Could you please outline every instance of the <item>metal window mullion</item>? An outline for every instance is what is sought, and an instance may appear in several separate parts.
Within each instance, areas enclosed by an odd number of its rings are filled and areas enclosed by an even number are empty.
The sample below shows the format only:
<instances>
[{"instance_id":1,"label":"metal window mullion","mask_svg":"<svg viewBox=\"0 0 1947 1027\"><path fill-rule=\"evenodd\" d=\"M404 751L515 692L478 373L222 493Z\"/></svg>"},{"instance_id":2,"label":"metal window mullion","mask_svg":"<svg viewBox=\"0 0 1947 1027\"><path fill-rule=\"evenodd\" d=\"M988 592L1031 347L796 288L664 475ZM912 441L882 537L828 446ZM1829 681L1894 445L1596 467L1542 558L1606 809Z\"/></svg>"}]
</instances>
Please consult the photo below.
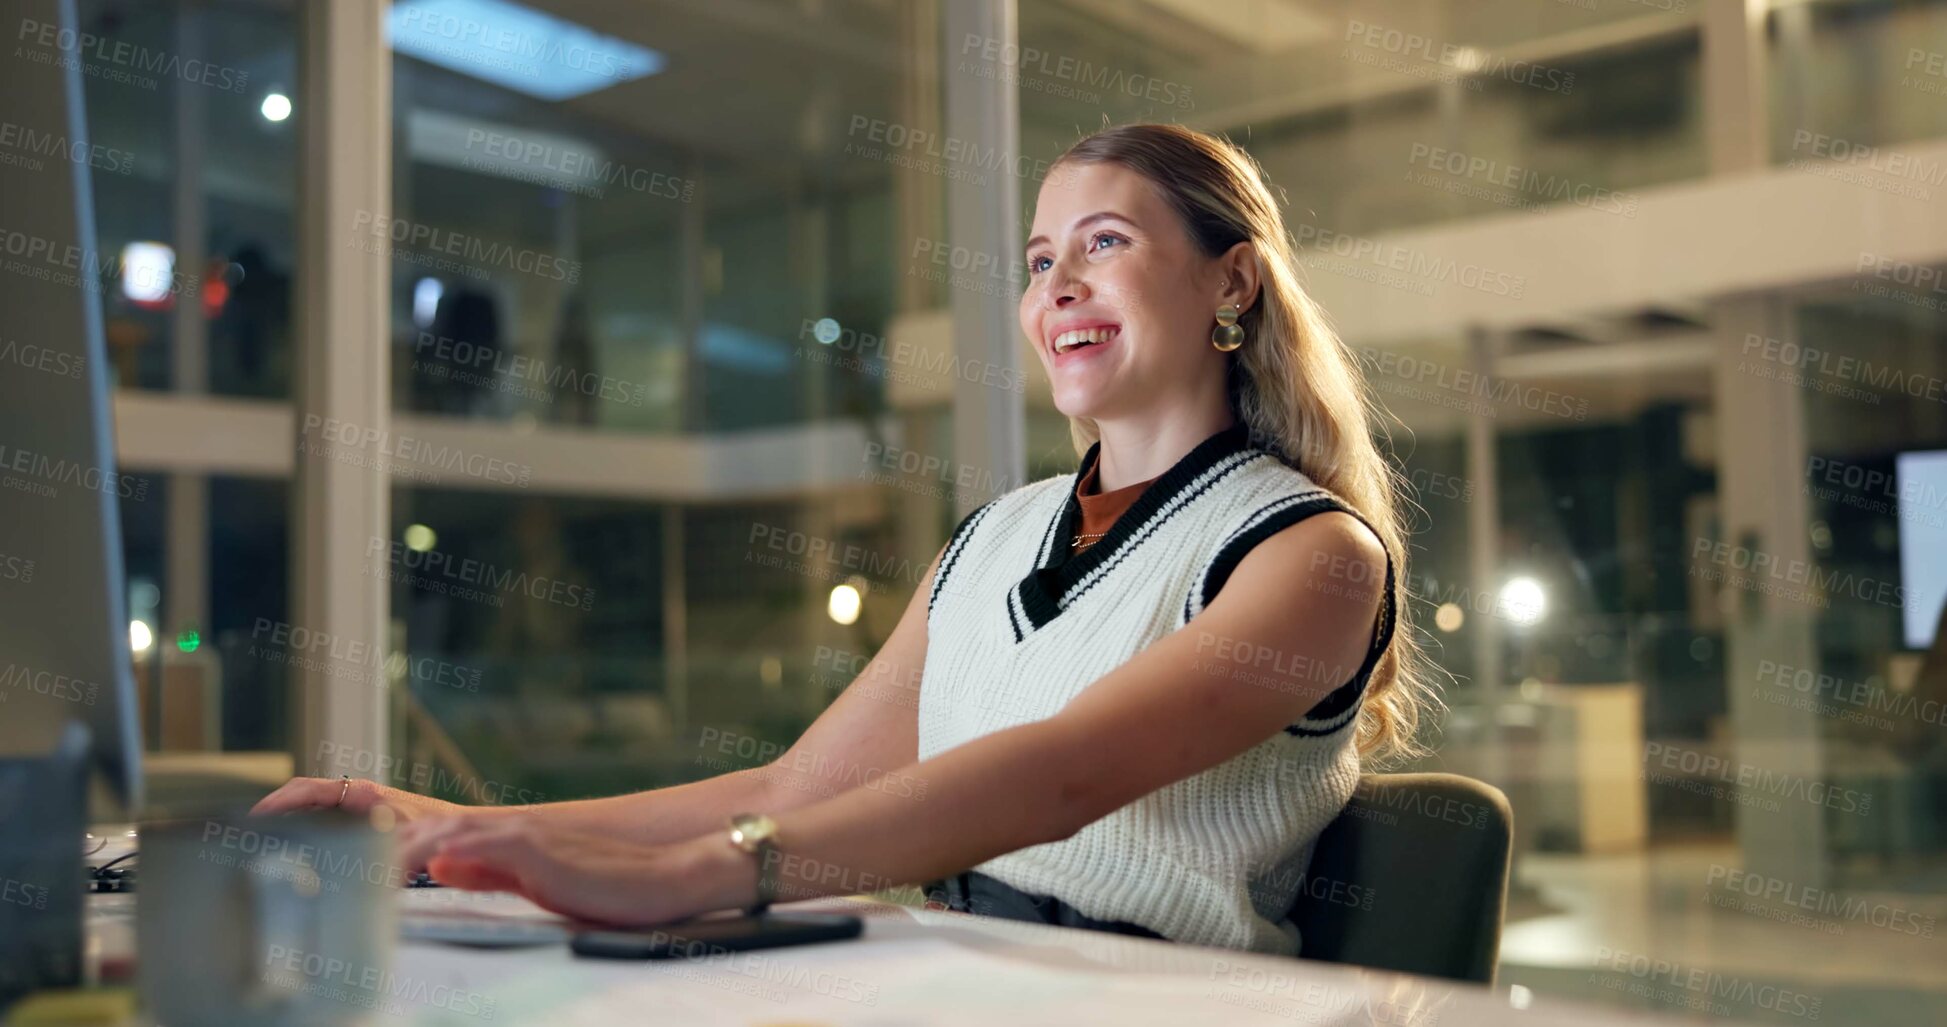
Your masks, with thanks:
<instances>
[{"instance_id":1,"label":"metal window mullion","mask_svg":"<svg viewBox=\"0 0 1947 1027\"><path fill-rule=\"evenodd\" d=\"M160 665L178 658L167 641L190 629L205 634L209 629L210 568L209 477L199 473L178 473L168 479L164 523L165 547L165 598L156 628L158 639L153 664ZM207 270L207 202L204 192L205 149L208 141L208 91L195 83L177 82L174 91L172 218L176 270L199 279ZM175 392L200 395L208 390L208 323L198 290L179 296L171 315L171 387ZM185 62L206 60L208 11L201 2L185 2L177 12L177 47ZM148 714L160 725L163 708L183 700L165 688ZM221 748L220 731L214 740L206 735L203 742L211 748ZM212 697L206 693L198 699L207 703ZM212 712L206 705L204 719Z\"/></svg>"},{"instance_id":2,"label":"metal window mullion","mask_svg":"<svg viewBox=\"0 0 1947 1027\"><path fill-rule=\"evenodd\" d=\"M387 538L390 481L373 460L375 444L337 446L304 429L308 418L331 419L354 428L366 438L384 438L390 426L389 325L389 255L356 246L355 225L381 223L391 212L391 52L385 36L385 0L338 0L300 4L298 238L294 447L301 439L315 449L295 460L292 545L292 625L329 639L339 652L377 652L380 659L358 661L362 668L384 667L389 589L384 573L365 573L370 543ZM316 763L322 742L372 754L372 766L387 752L387 691L374 686L374 670L361 677L334 679L318 661L289 661L296 722L291 745L300 774Z\"/></svg>"},{"instance_id":3,"label":"metal window mullion","mask_svg":"<svg viewBox=\"0 0 1947 1027\"><path fill-rule=\"evenodd\" d=\"M953 71L959 46L969 37L994 41L1005 50L1016 44L1018 25L1015 0L970 0L943 4L940 67L945 80L945 137L956 142L964 152L998 154L1005 164L978 176L952 176L946 184L948 238L955 247L1005 260L1020 254L1021 180L1016 175L1020 154L1018 96L1007 76L985 77ZM958 366L982 368L984 373L955 375L953 399L953 455L962 468L977 469L977 481L1006 483L1022 481L1025 469L1025 409L1022 394L986 383L997 380L1019 380L1018 307L1003 290L949 289L953 340ZM956 498L957 520L994 496L985 489L959 489Z\"/></svg>"}]
</instances>

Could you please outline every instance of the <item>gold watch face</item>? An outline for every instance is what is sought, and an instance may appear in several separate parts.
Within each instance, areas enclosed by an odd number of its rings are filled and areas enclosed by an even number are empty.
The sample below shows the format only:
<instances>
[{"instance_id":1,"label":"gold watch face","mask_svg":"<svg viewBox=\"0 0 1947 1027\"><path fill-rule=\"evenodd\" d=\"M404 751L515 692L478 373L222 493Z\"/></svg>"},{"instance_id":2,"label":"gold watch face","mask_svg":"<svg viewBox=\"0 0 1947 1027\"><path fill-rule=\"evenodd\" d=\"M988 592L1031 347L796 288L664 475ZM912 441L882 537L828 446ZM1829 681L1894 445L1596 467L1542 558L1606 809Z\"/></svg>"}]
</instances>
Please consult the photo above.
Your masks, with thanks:
<instances>
[{"instance_id":1,"label":"gold watch face","mask_svg":"<svg viewBox=\"0 0 1947 1027\"><path fill-rule=\"evenodd\" d=\"M740 814L731 818L731 841L744 851L754 853L761 843L772 840L776 831L775 821L767 815L759 814Z\"/></svg>"}]
</instances>

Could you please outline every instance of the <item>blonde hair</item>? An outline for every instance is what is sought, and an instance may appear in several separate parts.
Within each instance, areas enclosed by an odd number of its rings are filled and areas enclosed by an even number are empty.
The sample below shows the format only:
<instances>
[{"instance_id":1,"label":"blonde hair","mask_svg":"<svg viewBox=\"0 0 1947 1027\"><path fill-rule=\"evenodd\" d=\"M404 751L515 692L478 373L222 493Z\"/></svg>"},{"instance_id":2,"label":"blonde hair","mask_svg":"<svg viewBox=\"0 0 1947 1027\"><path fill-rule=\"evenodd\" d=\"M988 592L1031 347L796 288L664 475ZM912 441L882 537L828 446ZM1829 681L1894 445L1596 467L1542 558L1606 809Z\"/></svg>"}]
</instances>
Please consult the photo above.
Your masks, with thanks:
<instances>
[{"instance_id":1,"label":"blonde hair","mask_svg":"<svg viewBox=\"0 0 1947 1027\"><path fill-rule=\"evenodd\" d=\"M1360 756L1378 762L1410 759L1428 752L1418 738L1423 715L1444 708L1411 628L1407 589L1404 506L1408 501L1404 478L1380 451L1374 437L1381 412L1356 367L1354 355L1332 328L1324 312L1298 283L1296 252L1260 166L1245 151L1217 137L1179 125L1139 123L1110 127L1087 136L1068 149L1054 164L1097 163L1123 166L1150 181L1182 219L1199 250L1214 259L1246 240L1255 247L1262 291L1239 319L1248 341L1231 355L1227 388L1234 416L1248 427L1252 443L1273 453L1352 506L1380 538L1394 565L1392 604L1398 618L1390 646L1372 671L1355 731ZM1092 419L1070 418L1071 436L1079 456L1100 437Z\"/></svg>"}]
</instances>

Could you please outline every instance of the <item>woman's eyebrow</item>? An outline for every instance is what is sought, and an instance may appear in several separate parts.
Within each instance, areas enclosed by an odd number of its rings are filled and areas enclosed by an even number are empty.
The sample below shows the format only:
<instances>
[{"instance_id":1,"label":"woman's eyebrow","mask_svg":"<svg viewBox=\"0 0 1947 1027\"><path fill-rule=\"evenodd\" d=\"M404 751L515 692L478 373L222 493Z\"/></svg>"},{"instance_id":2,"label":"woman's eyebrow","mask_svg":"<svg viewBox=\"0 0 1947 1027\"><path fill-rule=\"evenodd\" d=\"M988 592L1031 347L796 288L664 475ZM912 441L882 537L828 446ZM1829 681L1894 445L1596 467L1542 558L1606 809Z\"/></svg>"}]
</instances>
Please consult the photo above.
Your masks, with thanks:
<instances>
[{"instance_id":1,"label":"woman's eyebrow","mask_svg":"<svg viewBox=\"0 0 1947 1027\"><path fill-rule=\"evenodd\" d=\"M1105 210L1092 213L1078 220L1073 227L1079 229L1103 220L1120 220L1133 225L1137 223L1126 216L1111 210ZM1046 235L1037 235L1030 239L1024 244L1024 248L1029 248L1048 241Z\"/></svg>"}]
</instances>

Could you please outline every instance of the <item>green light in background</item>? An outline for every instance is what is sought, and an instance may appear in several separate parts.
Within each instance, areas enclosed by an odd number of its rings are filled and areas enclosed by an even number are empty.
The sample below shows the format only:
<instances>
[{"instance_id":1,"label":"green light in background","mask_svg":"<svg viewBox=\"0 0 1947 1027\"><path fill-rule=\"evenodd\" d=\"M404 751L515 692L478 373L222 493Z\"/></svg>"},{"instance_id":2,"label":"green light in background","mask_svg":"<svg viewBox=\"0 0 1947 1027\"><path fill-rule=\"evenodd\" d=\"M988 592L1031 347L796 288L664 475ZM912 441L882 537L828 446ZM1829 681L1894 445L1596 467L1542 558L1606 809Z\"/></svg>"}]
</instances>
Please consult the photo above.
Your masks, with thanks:
<instances>
[{"instance_id":1,"label":"green light in background","mask_svg":"<svg viewBox=\"0 0 1947 1027\"><path fill-rule=\"evenodd\" d=\"M428 552L437 544L437 536L435 531L427 525L416 523L407 527L404 532L403 539L409 549L416 552Z\"/></svg>"},{"instance_id":2,"label":"green light in background","mask_svg":"<svg viewBox=\"0 0 1947 1027\"><path fill-rule=\"evenodd\" d=\"M181 652L187 653L196 652L200 645L200 637L198 632L194 630L185 630L178 633L176 644Z\"/></svg>"}]
</instances>

